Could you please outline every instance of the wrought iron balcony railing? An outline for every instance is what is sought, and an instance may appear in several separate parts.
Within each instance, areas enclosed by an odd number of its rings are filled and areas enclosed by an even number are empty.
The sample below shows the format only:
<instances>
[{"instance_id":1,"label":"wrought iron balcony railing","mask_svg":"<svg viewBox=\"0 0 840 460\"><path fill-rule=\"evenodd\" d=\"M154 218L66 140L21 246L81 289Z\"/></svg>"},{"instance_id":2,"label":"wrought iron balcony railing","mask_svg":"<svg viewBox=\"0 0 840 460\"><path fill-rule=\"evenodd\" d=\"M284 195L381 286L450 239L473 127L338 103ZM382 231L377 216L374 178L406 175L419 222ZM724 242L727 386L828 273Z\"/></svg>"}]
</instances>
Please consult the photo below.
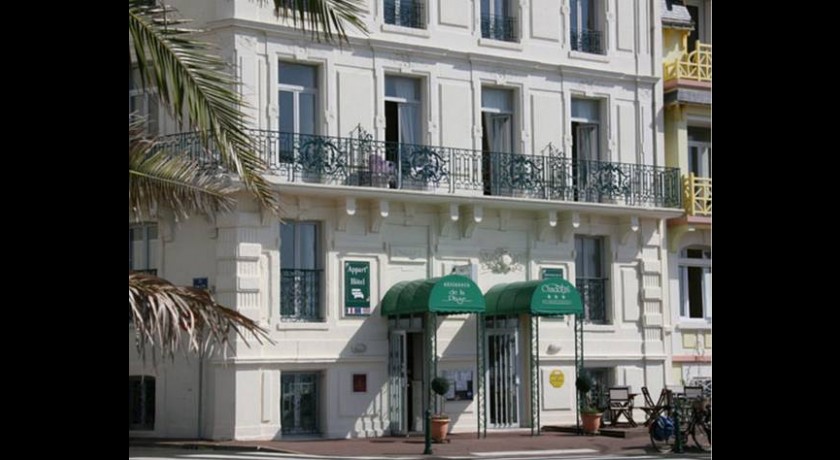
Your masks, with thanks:
<instances>
[{"instance_id":1,"label":"wrought iron balcony railing","mask_svg":"<svg viewBox=\"0 0 840 460\"><path fill-rule=\"evenodd\" d=\"M684 202L687 215L692 216L712 216L712 178L708 177L697 177L692 173L684 177Z\"/></svg>"},{"instance_id":2,"label":"wrought iron balcony railing","mask_svg":"<svg viewBox=\"0 0 840 460\"><path fill-rule=\"evenodd\" d=\"M584 308L584 319L593 323L606 323L606 287L608 280L604 278L576 278L576 287L580 293Z\"/></svg>"},{"instance_id":3,"label":"wrought iron balcony railing","mask_svg":"<svg viewBox=\"0 0 840 460\"><path fill-rule=\"evenodd\" d=\"M591 29L581 29L581 30L573 28L570 35L571 47L572 50L595 54L604 54L604 49L602 43L603 32Z\"/></svg>"},{"instance_id":4,"label":"wrought iron balcony railing","mask_svg":"<svg viewBox=\"0 0 840 460\"><path fill-rule=\"evenodd\" d=\"M516 18L511 16L489 15L482 15L481 20L481 32L483 38L489 38L503 41L514 42L518 40L516 25Z\"/></svg>"},{"instance_id":5,"label":"wrought iron balcony railing","mask_svg":"<svg viewBox=\"0 0 840 460\"><path fill-rule=\"evenodd\" d=\"M321 321L321 282L323 270L289 269L281 269L281 321L292 322Z\"/></svg>"},{"instance_id":6,"label":"wrought iron balcony railing","mask_svg":"<svg viewBox=\"0 0 840 460\"><path fill-rule=\"evenodd\" d=\"M477 150L373 141L370 134L358 130L356 137L344 138L253 130L251 134L259 154L268 166L268 173L288 182L448 192L481 193L492 196L524 197L537 199L620 204L630 206L681 207L682 184L678 168L598 161L574 161L549 146L546 155L527 155L511 153L483 152ZM203 149L196 133L186 133L165 137L160 147L179 153L185 153L211 170L223 170L213 149Z\"/></svg>"},{"instance_id":7,"label":"wrought iron balcony railing","mask_svg":"<svg viewBox=\"0 0 840 460\"><path fill-rule=\"evenodd\" d=\"M425 4L420 0L385 0L384 5L384 15L386 23L406 27L421 29L425 29Z\"/></svg>"},{"instance_id":8,"label":"wrought iron balcony railing","mask_svg":"<svg viewBox=\"0 0 840 460\"><path fill-rule=\"evenodd\" d=\"M664 63L664 80L679 79L694 80L702 82L712 82L712 45L697 41L695 50L690 52L684 50L677 59L668 61Z\"/></svg>"}]
</instances>

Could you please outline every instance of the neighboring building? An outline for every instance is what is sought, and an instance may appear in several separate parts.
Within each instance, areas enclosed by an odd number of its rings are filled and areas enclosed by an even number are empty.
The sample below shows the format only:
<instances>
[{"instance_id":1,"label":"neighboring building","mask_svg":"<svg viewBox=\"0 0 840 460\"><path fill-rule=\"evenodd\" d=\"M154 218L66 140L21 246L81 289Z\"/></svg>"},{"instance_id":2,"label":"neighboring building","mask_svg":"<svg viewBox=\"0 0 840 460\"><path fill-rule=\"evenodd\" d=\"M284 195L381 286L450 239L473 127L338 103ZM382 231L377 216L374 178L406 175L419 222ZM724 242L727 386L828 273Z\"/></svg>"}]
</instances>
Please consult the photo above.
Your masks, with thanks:
<instances>
[{"instance_id":1,"label":"neighboring building","mask_svg":"<svg viewBox=\"0 0 840 460\"><path fill-rule=\"evenodd\" d=\"M605 385L648 386L654 395L669 382L666 221L683 215L679 171L666 165L662 128L662 38L660 1L592 0L369 0L365 19L370 37L352 32L349 46L316 42L278 21L267 1L221 0L199 2L173 1L185 17L194 17L237 69L256 137L282 202L282 222L243 196L234 212L178 222L161 212L157 223L130 228L130 268L156 268L158 275L182 285L204 277L220 302L261 321L276 344L244 346L239 340L228 354L182 360L176 365L144 369L130 351L130 435L201 436L217 439L274 439L297 435L336 437L380 436L421 430L432 364L456 383L445 406L455 432L531 426L536 414L540 425L575 423L575 344L572 318L457 314L437 317L436 348L428 346L432 316L402 309L405 290L422 290L417 281L457 273L470 277L483 294L501 283L562 276L577 286L585 303L585 363ZM177 147L196 146L194 135L163 130ZM142 373L156 378L138 384Z\"/></svg>"},{"instance_id":2,"label":"neighboring building","mask_svg":"<svg viewBox=\"0 0 840 460\"><path fill-rule=\"evenodd\" d=\"M683 178L685 215L668 221L670 297L672 331L670 344L673 364L672 382L676 385L689 384L701 384L710 388L711 381L712 335L712 292L711 247L712 198L711 90L712 80L711 0L680 1L662 0L665 125L665 152L667 165L680 168Z\"/></svg>"}]
</instances>

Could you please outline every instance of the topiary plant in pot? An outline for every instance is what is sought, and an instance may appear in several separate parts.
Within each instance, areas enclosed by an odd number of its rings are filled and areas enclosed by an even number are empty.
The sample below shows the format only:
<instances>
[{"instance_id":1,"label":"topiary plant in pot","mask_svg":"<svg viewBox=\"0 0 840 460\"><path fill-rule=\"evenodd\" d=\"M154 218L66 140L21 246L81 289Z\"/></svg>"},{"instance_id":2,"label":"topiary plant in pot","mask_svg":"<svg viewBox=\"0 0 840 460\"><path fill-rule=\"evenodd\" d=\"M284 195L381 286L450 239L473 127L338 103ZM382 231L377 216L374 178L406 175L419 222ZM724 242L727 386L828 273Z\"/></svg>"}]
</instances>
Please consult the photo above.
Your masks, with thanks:
<instances>
[{"instance_id":1,"label":"topiary plant in pot","mask_svg":"<svg viewBox=\"0 0 840 460\"><path fill-rule=\"evenodd\" d=\"M601 424L601 420L603 411L593 403L591 395L591 389L595 386L595 382L591 375L584 369L577 377L575 383L580 398L583 402L583 406L581 409L581 419L583 431L587 433L598 433Z\"/></svg>"},{"instance_id":2,"label":"topiary plant in pot","mask_svg":"<svg viewBox=\"0 0 840 460\"><path fill-rule=\"evenodd\" d=\"M444 412L445 404L445 398L444 398L441 405L441 413L434 414L431 418L431 437L437 442L443 442L446 438L450 420L449 416ZM449 380L442 377L437 377L432 380L431 386L432 391L440 397L444 396L449 391L450 385Z\"/></svg>"}]
</instances>

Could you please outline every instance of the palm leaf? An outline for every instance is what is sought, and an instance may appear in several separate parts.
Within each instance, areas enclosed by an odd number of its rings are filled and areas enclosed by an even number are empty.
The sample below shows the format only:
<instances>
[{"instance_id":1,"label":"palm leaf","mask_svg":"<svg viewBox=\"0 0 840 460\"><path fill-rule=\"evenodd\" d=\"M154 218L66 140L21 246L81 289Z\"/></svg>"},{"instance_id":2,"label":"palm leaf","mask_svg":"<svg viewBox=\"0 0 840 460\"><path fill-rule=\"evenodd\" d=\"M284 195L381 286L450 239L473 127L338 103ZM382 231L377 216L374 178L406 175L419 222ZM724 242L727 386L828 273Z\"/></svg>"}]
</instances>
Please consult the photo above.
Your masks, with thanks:
<instances>
[{"instance_id":1,"label":"palm leaf","mask_svg":"<svg viewBox=\"0 0 840 460\"><path fill-rule=\"evenodd\" d=\"M133 323L138 351L145 359L147 347L151 347L170 357L174 357L175 352L185 346L192 351L202 350L214 343L229 346L232 331L248 344L245 330L261 344L265 340L273 343L269 337L268 332L251 319L233 310L218 304L209 292L202 289L176 286L165 280L149 274L129 272L129 316Z\"/></svg>"},{"instance_id":2,"label":"palm leaf","mask_svg":"<svg viewBox=\"0 0 840 460\"><path fill-rule=\"evenodd\" d=\"M129 123L129 208L137 217L153 215L154 208L165 207L186 218L190 214L199 212L208 214L231 210L235 202L231 195L237 190L226 175L206 172L198 161L191 160L187 155L167 150L162 147L159 139L150 139L144 136L141 122Z\"/></svg>"},{"instance_id":3,"label":"palm leaf","mask_svg":"<svg viewBox=\"0 0 840 460\"><path fill-rule=\"evenodd\" d=\"M337 34L340 41L349 42L344 25L348 23L367 35L368 31L362 19L364 2L359 0L273 0L276 14L285 18L291 17L295 26L300 26L303 31L309 29L313 37L319 41L323 37L332 42Z\"/></svg>"},{"instance_id":4,"label":"palm leaf","mask_svg":"<svg viewBox=\"0 0 840 460\"><path fill-rule=\"evenodd\" d=\"M182 124L184 116L198 132L204 145L213 144L219 153L222 164L242 178L244 183L262 206L277 213L278 199L262 176L266 166L256 153L250 137L245 129L241 98L235 90L235 84L224 61L213 53L214 47L195 38L193 30L181 27L185 21L175 17L172 8L150 6L145 2L129 1L129 33L131 46L135 54L143 88L154 83L157 96L169 109L178 122Z\"/></svg>"}]
</instances>

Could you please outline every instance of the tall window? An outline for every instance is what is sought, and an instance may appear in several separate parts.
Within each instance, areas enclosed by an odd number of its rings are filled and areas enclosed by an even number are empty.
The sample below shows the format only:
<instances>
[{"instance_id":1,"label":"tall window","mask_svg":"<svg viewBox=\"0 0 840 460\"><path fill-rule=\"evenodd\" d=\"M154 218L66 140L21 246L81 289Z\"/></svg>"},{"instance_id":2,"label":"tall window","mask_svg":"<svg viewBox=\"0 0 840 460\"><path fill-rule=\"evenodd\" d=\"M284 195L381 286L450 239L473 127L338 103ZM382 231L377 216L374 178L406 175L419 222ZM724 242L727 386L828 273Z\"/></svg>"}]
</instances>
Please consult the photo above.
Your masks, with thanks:
<instances>
[{"instance_id":1,"label":"tall window","mask_svg":"<svg viewBox=\"0 0 840 460\"><path fill-rule=\"evenodd\" d=\"M156 97L154 87L148 87L143 90L139 70L136 66L132 66L129 75L129 114L134 113L144 118L146 123L146 130L149 134L154 135L158 134L160 117L158 102Z\"/></svg>"},{"instance_id":2,"label":"tall window","mask_svg":"<svg viewBox=\"0 0 840 460\"><path fill-rule=\"evenodd\" d=\"M573 98L571 102L572 115L571 119L572 137L572 164L573 172L572 176L575 200L582 201L599 202L600 198L599 190L602 177L599 173L601 168L600 141L600 104L598 100Z\"/></svg>"},{"instance_id":3,"label":"tall window","mask_svg":"<svg viewBox=\"0 0 840 460\"><path fill-rule=\"evenodd\" d=\"M129 226L129 270L136 271L141 271L156 274L158 267L157 255L158 247L158 229L157 224L140 224Z\"/></svg>"},{"instance_id":4,"label":"tall window","mask_svg":"<svg viewBox=\"0 0 840 460\"><path fill-rule=\"evenodd\" d=\"M283 434L314 434L319 432L320 392L319 386L320 374L307 372L283 372L281 378L281 422Z\"/></svg>"},{"instance_id":5,"label":"tall window","mask_svg":"<svg viewBox=\"0 0 840 460\"><path fill-rule=\"evenodd\" d=\"M129 376L129 430L153 430L155 421L155 378L150 376Z\"/></svg>"},{"instance_id":6,"label":"tall window","mask_svg":"<svg viewBox=\"0 0 840 460\"><path fill-rule=\"evenodd\" d=\"M481 0L481 29L482 37L505 41L517 41L516 20L512 13L512 8L510 0Z\"/></svg>"},{"instance_id":7,"label":"tall window","mask_svg":"<svg viewBox=\"0 0 840 460\"><path fill-rule=\"evenodd\" d=\"M418 175L421 171L413 171L406 169L414 164L411 157L413 153L417 150L414 146L422 143L421 136L421 93L420 80L412 78L386 76L385 105L386 124L385 128L386 152L386 160L399 165L399 172L397 188L412 188L416 186L425 185L422 175Z\"/></svg>"},{"instance_id":8,"label":"tall window","mask_svg":"<svg viewBox=\"0 0 840 460\"><path fill-rule=\"evenodd\" d=\"M681 252L679 261L680 283L680 316L684 318L697 319L712 318L712 300L711 293L712 285L711 262L711 250L707 248L700 248L688 247Z\"/></svg>"},{"instance_id":9,"label":"tall window","mask_svg":"<svg viewBox=\"0 0 840 460\"><path fill-rule=\"evenodd\" d=\"M570 0L570 38L572 51L573 50L596 54L604 54L603 35L600 20L600 9L598 0Z\"/></svg>"},{"instance_id":10,"label":"tall window","mask_svg":"<svg viewBox=\"0 0 840 460\"><path fill-rule=\"evenodd\" d=\"M511 90L488 88L483 87L481 95L482 107L482 122L483 178L485 195L499 195L499 185L500 165L503 155L510 155L513 151L513 94Z\"/></svg>"},{"instance_id":11,"label":"tall window","mask_svg":"<svg viewBox=\"0 0 840 460\"><path fill-rule=\"evenodd\" d=\"M712 163L711 130L708 128L692 127L688 127L689 168L689 171L698 177L712 177L711 169Z\"/></svg>"},{"instance_id":12,"label":"tall window","mask_svg":"<svg viewBox=\"0 0 840 460\"><path fill-rule=\"evenodd\" d=\"M604 267L604 240L600 237L575 236L576 266L576 286L581 295L584 306L585 319L594 323L606 323L606 285L608 281Z\"/></svg>"},{"instance_id":13,"label":"tall window","mask_svg":"<svg viewBox=\"0 0 840 460\"><path fill-rule=\"evenodd\" d=\"M316 134L317 87L317 69L312 66L279 62L279 105L280 161L287 162L293 162L295 141L304 142L308 139L300 139L301 135L312 135Z\"/></svg>"},{"instance_id":14,"label":"tall window","mask_svg":"<svg viewBox=\"0 0 840 460\"><path fill-rule=\"evenodd\" d=\"M424 4L423 0L384 0L384 15L386 23L405 27L418 28L425 28L425 17Z\"/></svg>"},{"instance_id":15,"label":"tall window","mask_svg":"<svg viewBox=\"0 0 840 460\"><path fill-rule=\"evenodd\" d=\"M707 15L711 13L710 2L705 0L688 0L685 5L692 19L693 24L693 28L689 34L687 46L689 52L694 51L698 40L703 43L711 44L711 34L710 21Z\"/></svg>"},{"instance_id":16,"label":"tall window","mask_svg":"<svg viewBox=\"0 0 840 460\"><path fill-rule=\"evenodd\" d=\"M281 321L321 321L321 285L322 281L320 227L319 223L313 222L287 221L281 224Z\"/></svg>"}]
</instances>

